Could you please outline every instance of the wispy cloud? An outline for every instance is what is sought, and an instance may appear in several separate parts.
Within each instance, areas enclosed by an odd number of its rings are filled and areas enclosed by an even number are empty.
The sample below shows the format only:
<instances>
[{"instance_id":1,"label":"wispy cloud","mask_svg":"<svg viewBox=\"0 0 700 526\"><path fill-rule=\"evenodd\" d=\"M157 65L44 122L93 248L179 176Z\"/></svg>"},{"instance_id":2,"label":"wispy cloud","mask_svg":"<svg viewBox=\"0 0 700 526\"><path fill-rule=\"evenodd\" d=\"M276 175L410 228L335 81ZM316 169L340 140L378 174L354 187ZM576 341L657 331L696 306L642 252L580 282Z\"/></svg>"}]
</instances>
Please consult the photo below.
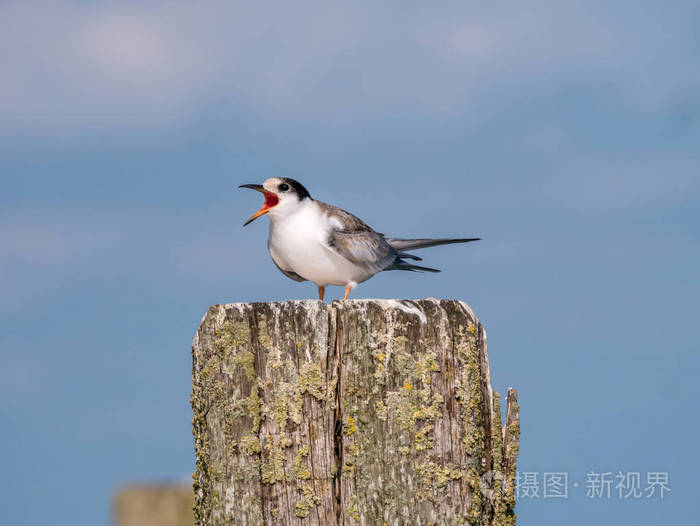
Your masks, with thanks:
<instances>
[{"instance_id":1,"label":"wispy cloud","mask_svg":"<svg viewBox=\"0 0 700 526\"><path fill-rule=\"evenodd\" d=\"M98 133L142 134L185 124L201 109L215 105L222 111L253 111L269 117L332 122L374 118L396 111L423 112L437 118L467 109L497 88L504 94L572 78L597 79L623 85L632 100L654 101L638 75L648 65L663 74L667 69L663 62L644 60L645 50L657 57L682 42L643 32L650 18L616 25L616 14L598 6L568 3L565 10L556 2L546 1L497 7L455 4L447 8L412 6L394 10L371 3L328 4L321 2L299 2L270 5L213 1L195 4L166 2L101 4L61 1L4 3L0 10L0 63L4 80L0 89L0 114L6 135L19 133L29 137L78 137ZM660 78L654 84L652 93L668 98L679 81ZM688 81L684 84L697 86L700 79L689 72L679 72Z\"/></svg>"}]
</instances>

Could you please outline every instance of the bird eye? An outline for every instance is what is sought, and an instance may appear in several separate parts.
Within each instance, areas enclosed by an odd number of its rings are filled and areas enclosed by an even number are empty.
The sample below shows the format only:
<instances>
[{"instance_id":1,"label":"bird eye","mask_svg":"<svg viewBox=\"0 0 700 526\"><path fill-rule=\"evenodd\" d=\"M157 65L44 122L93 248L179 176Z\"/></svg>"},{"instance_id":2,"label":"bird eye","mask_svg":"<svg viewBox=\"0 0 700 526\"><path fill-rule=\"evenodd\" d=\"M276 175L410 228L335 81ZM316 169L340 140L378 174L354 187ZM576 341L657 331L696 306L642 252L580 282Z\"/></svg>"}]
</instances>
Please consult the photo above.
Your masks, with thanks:
<instances>
[{"instance_id":1,"label":"bird eye","mask_svg":"<svg viewBox=\"0 0 700 526\"><path fill-rule=\"evenodd\" d=\"M278 188L280 192L285 192L289 190L289 185L285 183L281 183Z\"/></svg>"}]
</instances>

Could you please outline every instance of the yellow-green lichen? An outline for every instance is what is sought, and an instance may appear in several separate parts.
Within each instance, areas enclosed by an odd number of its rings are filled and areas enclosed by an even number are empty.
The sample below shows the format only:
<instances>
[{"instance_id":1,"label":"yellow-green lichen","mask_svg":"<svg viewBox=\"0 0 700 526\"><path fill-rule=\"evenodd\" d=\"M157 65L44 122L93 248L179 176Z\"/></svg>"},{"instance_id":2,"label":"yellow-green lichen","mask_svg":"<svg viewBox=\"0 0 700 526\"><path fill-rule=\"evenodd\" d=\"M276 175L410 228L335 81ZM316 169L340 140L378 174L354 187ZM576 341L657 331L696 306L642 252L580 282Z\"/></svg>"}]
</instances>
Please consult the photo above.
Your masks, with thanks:
<instances>
[{"instance_id":1,"label":"yellow-green lichen","mask_svg":"<svg viewBox=\"0 0 700 526\"><path fill-rule=\"evenodd\" d=\"M302 480L308 480L312 478L312 474L305 460L308 455L309 451L309 447L301 447L298 451L294 459L293 471L297 479Z\"/></svg>"},{"instance_id":2,"label":"yellow-green lichen","mask_svg":"<svg viewBox=\"0 0 700 526\"><path fill-rule=\"evenodd\" d=\"M358 500L356 495L352 495L345 510L346 514L356 521L360 520L359 510L358 509L357 502Z\"/></svg>"},{"instance_id":3,"label":"yellow-green lichen","mask_svg":"<svg viewBox=\"0 0 700 526\"><path fill-rule=\"evenodd\" d=\"M247 414L253 421L251 431L256 434L260 428L260 425L262 417L262 405L259 393L259 389L257 385L252 385L249 396L241 400L240 404L245 410Z\"/></svg>"},{"instance_id":4,"label":"yellow-green lichen","mask_svg":"<svg viewBox=\"0 0 700 526\"><path fill-rule=\"evenodd\" d=\"M388 413L397 421L401 429L406 430L414 430L417 421L437 421L441 416L443 400L441 395L437 393L431 393L430 389L426 387L418 389L413 389L411 384L406 382L401 390L388 392L386 404ZM410 389L406 386L411 385Z\"/></svg>"},{"instance_id":5,"label":"yellow-green lichen","mask_svg":"<svg viewBox=\"0 0 700 526\"><path fill-rule=\"evenodd\" d=\"M259 343L264 349L269 350L272 348L272 340L269 334L268 327L267 317L263 314L259 319L257 323L257 339Z\"/></svg>"},{"instance_id":6,"label":"yellow-green lichen","mask_svg":"<svg viewBox=\"0 0 700 526\"><path fill-rule=\"evenodd\" d=\"M463 471L457 466L449 463L443 466L431 460L421 462L416 462L415 469L419 487L416 496L420 500L435 500L437 497L437 490L444 488L451 480L457 480L463 477Z\"/></svg>"},{"instance_id":7,"label":"yellow-green lichen","mask_svg":"<svg viewBox=\"0 0 700 526\"><path fill-rule=\"evenodd\" d=\"M387 408L383 401L378 399L375 403L375 410L377 418L382 421L386 421L387 417Z\"/></svg>"},{"instance_id":8,"label":"yellow-green lichen","mask_svg":"<svg viewBox=\"0 0 700 526\"><path fill-rule=\"evenodd\" d=\"M301 393L308 393L318 400L322 401L326 400L326 385L325 376L318 362L313 362L309 363L303 363L299 371L299 386Z\"/></svg>"},{"instance_id":9,"label":"yellow-green lichen","mask_svg":"<svg viewBox=\"0 0 700 526\"><path fill-rule=\"evenodd\" d=\"M433 428L432 424L427 424L426 426L416 431L414 438L414 445L416 452L421 452L432 448L434 439L433 434Z\"/></svg>"},{"instance_id":10,"label":"yellow-green lichen","mask_svg":"<svg viewBox=\"0 0 700 526\"><path fill-rule=\"evenodd\" d=\"M357 428L356 419L349 415L346 419L343 428L345 436L350 436L357 432Z\"/></svg>"},{"instance_id":11,"label":"yellow-green lichen","mask_svg":"<svg viewBox=\"0 0 700 526\"><path fill-rule=\"evenodd\" d=\"M303 498L295 504L295 515L300 518L304 518L308 516L313 508L319 504L321 500L315 493L310 485L304 485L299 487L302 493Z\"/></svg>"},{"instance_id":12,"label":"yellow-green lichen","mask_svg":"<svg viewBox=\"0 0 700 526\"><path fill-rule=\"evenodd\" d=\"M255 435L250 434L242 437L239 441L239 448L246 453L250 455L260 453L262 449L258 437Z\"/></svg>"},{"instance_id":13,"label":"yellow-green lichen","mask_svg":"<svg viewBox=\"0 0 700 526\"><path fill-rule=\"evenodd\" d=\"M281 430L286 429L287 420L290 419L297 424L301 424L302 397L298 382L293 380L289 381L278 380L273 384L269 386L268 390L272 391L272 407L265 406L266 416L273 418Z\"/></svg>"},{"instance_id":14,"label":"yellow-green lichen","mask_svg":"<svg viewBox=\"0 0 700 526\"><path fill-rule=\"evenodd\" d=\"M496 471L503 471L503 442L500 397L500 393L495 390L492 394L493 412L493 418L491 431L492 441L492 448L493 470Z\"/></svg>"},{"instance_id":15,"label":"yellow-green lichen","mask_svg":"<svg viewBox=\"0 0 700 526\"><path fill-rule=\"evenodd\" d=\"M490 501L493 509L493 524L499 526L506 526L512 524L510 519L514 517L510 508L508 500L508 493L513 490L509 486L507 479L507 474L504 473L503 431L501 423L501 413L500 394L494 391L492 399L493 407L493 417L491 433L492 439L493 477L492 485L492 489L486 490L486 494Z\"/></svg>"},{"instance_id":16,"label":"yellow-green lichen","mask_svg":"<svg viewBox=\"0 0 700 526\"><path fill-rule=\"evenodd\" d=\"M250 327L245 323L228 321L223 323L221 327L215 331L215 336L212 346L217 355L226 361L230 357L235 365L243 369L247 379L250 381L254 380L256 376L255 369L255 354L247 345L250 340Z\"/></svg>"},{"instance_id":17,"label":"yellow-green lichen","mask_svg":"<svg viewBox=\"0 0 700 526\"><path fill-rule=\"evenodd\" d=\"M344 461L342 469L342 473L345 475L349 474L353 472L355 468L353 461L348 459Z\"/></svg>"},{"instance_id":18,"label":"yellow-green lichen","mask_svg":"<svg viewBox=\"0 0 700 526\"><path fill-rule=\"evenodd\" d=\"M269 435L264 446L265 452L264 460L260 466L261 474L261 479L264 484L272 484L286 480L284 466L286 459L285 449L292 445L292 441L285 435L279 437L275 437Z\"/></svg>"}]
</instances>

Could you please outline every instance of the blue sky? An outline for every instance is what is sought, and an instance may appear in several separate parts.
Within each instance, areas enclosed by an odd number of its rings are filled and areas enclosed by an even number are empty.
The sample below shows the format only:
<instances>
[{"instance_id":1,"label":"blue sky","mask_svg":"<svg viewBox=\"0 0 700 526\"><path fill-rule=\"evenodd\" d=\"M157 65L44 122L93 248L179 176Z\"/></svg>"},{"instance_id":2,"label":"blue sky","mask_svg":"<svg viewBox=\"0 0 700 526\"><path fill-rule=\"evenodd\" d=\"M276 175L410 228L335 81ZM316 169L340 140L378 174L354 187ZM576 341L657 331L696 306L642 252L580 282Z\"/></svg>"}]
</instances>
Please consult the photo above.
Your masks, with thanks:
<instances>
[{"instance_id":1,"label":"blue sky","mask_svg":"<svg viewBox=\"0 0 700 526\"><path fill-rule=\"evenodd\" d=\"M241 225L260 205L258 196L235 187L274 176L296 177L318 198L354 212L378 230L397 237L479 235L480 243L423 250L426 265L443 269L442 274L385 273L357 287L354 297L457 298L469 302L487 329L494 389L519 388L522 412L521 471L569 473L569 499L520 498L517 508L520 524L677 523L694 511L699 424L694 401L700 336L697 321L700 220L700 9L695 2L547 2L442 3L440 8L413 3L283 3L253 6L226 2L4 2L0 8L0 248L0 407L4 476L0 484L5 521L14 524L108 525L110 500L116 486L132 481L187 480L194 466L189 409L191 337L210 303L314 298L314 285L294 283L277 272L265 249L267 229L264 218L242 230ZM671 491L664 499L585 498L586 472L627 472L668 472Z\"/></svg>"}]
</instances>

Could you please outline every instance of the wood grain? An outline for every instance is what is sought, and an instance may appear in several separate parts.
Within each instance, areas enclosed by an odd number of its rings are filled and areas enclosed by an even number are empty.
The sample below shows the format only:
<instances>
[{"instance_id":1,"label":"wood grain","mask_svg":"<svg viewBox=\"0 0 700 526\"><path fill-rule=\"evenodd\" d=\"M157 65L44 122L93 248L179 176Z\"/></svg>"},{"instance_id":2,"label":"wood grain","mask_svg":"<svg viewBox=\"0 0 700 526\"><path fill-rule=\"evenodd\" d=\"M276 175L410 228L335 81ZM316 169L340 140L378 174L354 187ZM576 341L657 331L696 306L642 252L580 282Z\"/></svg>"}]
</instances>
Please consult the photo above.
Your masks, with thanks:
<instances>
[{"instance_id":1,"label":"wood grain","mask_svg":"<svg viewBox=\"0 0 700 526\"><path fill-rule=\"evenodd\" d=\"M509 390L505 426L501 426L499 396L491 388L485 332L471 310L463 301L431 300L351 300L328 305L318 301L216 305L205 316L193 342L193 430L197 462L194 476L195 524L292 525L515 524L513 484L519 432L517 392Z\"/></svg>"}]
</instances>

